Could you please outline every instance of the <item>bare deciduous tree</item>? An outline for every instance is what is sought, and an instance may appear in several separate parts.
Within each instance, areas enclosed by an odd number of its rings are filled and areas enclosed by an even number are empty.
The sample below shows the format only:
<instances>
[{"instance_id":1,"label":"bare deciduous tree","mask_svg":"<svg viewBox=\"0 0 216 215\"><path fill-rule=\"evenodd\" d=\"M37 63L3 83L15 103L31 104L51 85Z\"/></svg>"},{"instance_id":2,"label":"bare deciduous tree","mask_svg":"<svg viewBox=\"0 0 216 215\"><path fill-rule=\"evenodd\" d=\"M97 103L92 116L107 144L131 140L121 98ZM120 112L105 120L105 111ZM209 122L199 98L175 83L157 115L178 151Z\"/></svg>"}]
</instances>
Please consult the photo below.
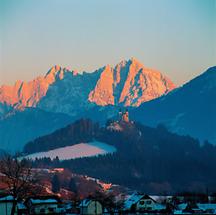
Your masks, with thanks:
<instances>
[{"instance_id":1,"label":"bare deciduous tree","mask_svg":"<svg viewBox=\"0 0 216 215\"><path fill-rule=\"evenodd\" d=\"M3 181L7 186L8 190L8 193L14 197L13 206L12 205L11 215L14 215L16 209L17 201L17 200L22 199L29 195L33 195L39 192L40 192L40 186L37 186L36 181L36 176L33 172L31 167L27 161L25 160L21 161L9 155L5 155L0 161L0 171L3 175Z\"/></svg>"}]
</instances>

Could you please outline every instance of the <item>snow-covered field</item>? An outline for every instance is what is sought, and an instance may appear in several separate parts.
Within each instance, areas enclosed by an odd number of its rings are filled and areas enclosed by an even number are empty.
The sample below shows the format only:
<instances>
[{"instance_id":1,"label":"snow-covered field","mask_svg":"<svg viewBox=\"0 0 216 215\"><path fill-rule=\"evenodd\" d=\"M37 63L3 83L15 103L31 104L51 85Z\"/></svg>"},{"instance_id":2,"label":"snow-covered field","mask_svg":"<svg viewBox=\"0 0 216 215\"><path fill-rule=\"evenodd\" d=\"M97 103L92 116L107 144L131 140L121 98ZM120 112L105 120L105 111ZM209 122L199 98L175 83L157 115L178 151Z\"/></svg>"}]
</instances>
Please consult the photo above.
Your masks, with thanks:
<instances>
[{"instance_id":1,"label":"snow-covered field","mask_svg":"<svg viewBox=\"0 0 216 215\"><path fill-rule=\"evenodd\" d=\"M34 160L37 158L49 157L52 159L56 158L57 155L60 161L61 160L66 160L78 158L83 157L89 157L106 154L108 153L112 153L116 152L116 148L113 146L109 145L105 143L94 141L95 142L86 143L82 143L71 146L68 146L52 150L45 152L34 153L26 156L24 157L26 158Z\"/></svg>"}]
</instances>

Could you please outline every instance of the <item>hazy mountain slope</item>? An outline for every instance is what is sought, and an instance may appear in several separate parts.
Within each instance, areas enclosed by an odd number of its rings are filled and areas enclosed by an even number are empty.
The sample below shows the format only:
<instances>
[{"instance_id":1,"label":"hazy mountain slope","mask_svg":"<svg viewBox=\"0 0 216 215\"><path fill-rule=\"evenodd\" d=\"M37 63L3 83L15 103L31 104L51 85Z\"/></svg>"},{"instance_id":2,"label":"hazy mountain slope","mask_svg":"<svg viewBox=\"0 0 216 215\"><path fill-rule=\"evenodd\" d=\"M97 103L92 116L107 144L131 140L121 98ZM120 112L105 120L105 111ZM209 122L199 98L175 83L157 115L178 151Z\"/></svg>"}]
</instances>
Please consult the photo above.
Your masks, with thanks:
<instances>
[{"instance_id":1,"label":"hazy mountain slope","mask_svg":"<svg viewBox=\"0 0 216 215\"><path fill-rule=\"evenodd\" d=\"M0 119L5 116L10 112L14 109L9 105L5 104L7 103L1 103L0 101Z\"/></svg>"},{"instance_id":2,"label":"hazy mountain slope","mask_svg":"<svg viewBox=\"0 0 216 215\"><path fill-rule=\"evenodd\" d=\"M0 148L6 150L15 152L17 151L21 151L25 143L39 136L41 136L51 132L66 125L72 121L71 117L67 115L63 114L49 113L38 109L32 108L28 108L24 111L18 111L15 113L0 121Z\"/></svg>"},{"instance_id":3,"label":"hazy mountain slope","mask_svg":"<svg viewBox=\"0 0 216 215\"><path fill-rule=\"evenodd\" d=\"M176 132L180 134L188 134L194 137L196 137L203 141L203 140L207 139L212 143L216 144L216 67L212 67L202 74L181 87L173 91L167 95L149 102L145 103L138 108L133 110L131 114L133 118L143 123L148 125L155 126L159 123L163 123L172 131Z\"/></svg>"},{"instance_id":4,"label":"hazy mountain slope","mask_svg":"<svg viewBox=\"0 0 216 215\"><path fill-rule=\"evenodd\" d=\"M66 113L72 116L76 116L96 105L88 102L88 96L89 92L93 89L97 81L102 70L100 69L92 73L88 73L78 74L75 76L65 76L65 78L61 80L57 81L52 85L50 87L48 91L46 96L41 99L37 106L41 109L48 111Z\"/></svg>"}]
</instances>

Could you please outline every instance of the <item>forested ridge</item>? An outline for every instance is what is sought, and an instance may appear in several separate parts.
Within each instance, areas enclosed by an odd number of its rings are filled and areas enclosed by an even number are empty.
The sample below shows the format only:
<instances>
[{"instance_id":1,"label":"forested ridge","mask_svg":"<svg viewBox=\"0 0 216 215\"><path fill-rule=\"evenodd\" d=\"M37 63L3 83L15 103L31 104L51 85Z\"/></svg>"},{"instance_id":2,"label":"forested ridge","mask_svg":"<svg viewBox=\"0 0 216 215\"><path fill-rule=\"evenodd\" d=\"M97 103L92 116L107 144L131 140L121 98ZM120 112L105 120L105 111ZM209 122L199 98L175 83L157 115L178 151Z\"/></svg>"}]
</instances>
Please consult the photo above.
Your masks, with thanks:
<instances>
[{"instance_id":1,"label":"forested ridge","mask_svg":"<svg viewBox=\"0 0 216 215\"><path fill-rule=\"evenodd\" d=\"M36 160L33 165L42 167L51 166L63 167L71 169L74 173L84 174L98 178L110 182L123 185L135 189L151 193L170 193L180 191L190 191L194 190L199 191L213 190L216 186L215 177L216 179L216 147L206 141L204 145L200 145L199 141L188 136L181 136L168 132L164 126L160 125L156 128L152 128L136 123L130 123L120 122L121 130L109 129L109 125L114 122L107 122L106 127L100 127L98 124L91 121L82 119L67 127L57 131L50 135L36 139L34 142L29 143L28 147L35 145L41 148L44 143L46 150L54 147L59 147L69 144L69 140L73 140L70 144L74 144L80 141L90 141L94 139L113 145L117 148L117 153L102 156L87 158L81 158L72 160L62 161L57 160L52 161L48 158ZM56 142L49 142L54 138Z\"/></svg>"}]
</instances>

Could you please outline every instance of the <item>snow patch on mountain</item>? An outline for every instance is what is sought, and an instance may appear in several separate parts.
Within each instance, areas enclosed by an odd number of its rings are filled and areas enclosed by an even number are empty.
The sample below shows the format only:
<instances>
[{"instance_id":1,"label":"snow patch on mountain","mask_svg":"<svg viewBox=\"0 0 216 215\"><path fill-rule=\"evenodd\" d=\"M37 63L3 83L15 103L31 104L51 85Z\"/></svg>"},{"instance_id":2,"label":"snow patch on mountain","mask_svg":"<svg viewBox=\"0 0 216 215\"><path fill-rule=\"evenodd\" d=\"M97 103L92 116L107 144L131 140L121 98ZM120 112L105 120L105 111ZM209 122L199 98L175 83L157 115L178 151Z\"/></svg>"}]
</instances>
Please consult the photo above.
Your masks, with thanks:
<instances>
[{"instance_id":1,"label":"snow patch on mountain","mask_svg":"<svg viewBox=\"0 0 216 215\"><path fill-rule=\"evenodd\" d=\"M100 155L104 155L108 153L112 153L116 152L116 148L115 147L102 142L94 141L95 142L85 143L80 143L72 146L68 146L60 148L59 148L45 152L34 153L26 156L24 157L26 158L34 160L37 158L41 158L48 157L52 159L55 159L58 155L59 160L66 160L84 157L90 157Z\"/></svg>"}]
</instances>

